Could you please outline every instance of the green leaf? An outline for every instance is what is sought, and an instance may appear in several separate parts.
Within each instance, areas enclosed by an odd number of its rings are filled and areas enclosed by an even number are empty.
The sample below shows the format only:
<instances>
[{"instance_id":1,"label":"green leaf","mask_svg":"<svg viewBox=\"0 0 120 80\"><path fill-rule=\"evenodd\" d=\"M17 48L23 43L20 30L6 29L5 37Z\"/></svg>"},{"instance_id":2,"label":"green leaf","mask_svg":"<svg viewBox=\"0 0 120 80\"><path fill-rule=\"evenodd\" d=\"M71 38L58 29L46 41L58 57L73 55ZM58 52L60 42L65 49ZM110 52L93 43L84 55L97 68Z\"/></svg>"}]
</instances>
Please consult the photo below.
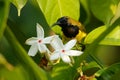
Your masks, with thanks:
<instances>
[{"instance_id":1,"label":"green leaf","mask_svg":"<svg viewBox=\"0 0 120 80\"><path fill-rule=\"evenodd\" d=\"M7 61L0 52L0 66L2 65L3 66L9 70L12 70L13 68L13 66L7 62ZM1 67L0 68L1 70Z\"/></svg>"},{"instance_id":2,"label":"green leaf","mask_svg":"<svg viewBox=\"0 0 120 80\"><path fill-rule=\"evenodd\" d=\"M50 26L56 22L58 18L62 17L63 16L68 16L74 19L78 20L79 19L80 11L80 4L79 0L37 0L38 3L47 21L47 22L49 25ZM58 33L61 33L60 28L56 27L54 27L53 29L56 33L60 34Z\"/></svg>"},{"instance_id":3,"label":"green leaf","mask_svg":"<svg viewBox=\"0 0 120 80\"><path fill-rule=\"evenodd\" d=\"M120 26L118 26L112 30L102 41L101 40L99 44L106 45L115 45L120 46ZM88 44L92 43L95 39L99 37L100 34L104 32L107 28L106 26L102 26L98 28L97 28L88 34L86 38L85 39L85 43Z\"/></svg>"},{"instance_id":4,"label":"green leaf","mask_svg":"<svg viewBox=\"0 0 120 80\"><path fill-rule=\"evenodd\" d=\"M103 70L101 70L102 73L101 74L100 77L98 78L98 80L118 80L120 75L119 72L120 72L120 63L116 63L116 64L111 65L110 67L107 68L107 69L103 69ZM100 72L100 71L99 71ZM117 75L117 76L116 76ZM116 78L117 77L117 78Z\"/></svg>"},{"instance_id":5,"label":"green leaf","mask_svg":"<svg viewBox=\"0 0 120 80\"><path fill-rule=\"evenodd\" d=\"M17 7L18 11L18 16L20 16L21 9L24 7L27 2L27 0L9 0Z\"/></svg>"},{"instance_id":6,"label":"green leaf","mask_svg":"<svg viewBox=\"0 0 120 80\"><path fill-rule=\"evenodd\" d=\"M74 76L76 75L77 71L76 69L67 64L63 63L60 63L56 65L53 67L52 73L51 71L51 75L53 79L54 80L74 80Z\"/></svg>"},{"instance_id":7,"label":"green leaf","mask_svg":"<svg viewBox=\"0 0 120 80\"><path fill-rule=\"evenodd\" d=\"M0 40L3 35L4 30L6 26L7 19L9 12L9 1L5 0L0 0Z\"/></svg>"},{"instance_id":8,"label":"green leaf","mask_svg":"<svg viewBox=\"0 0 120 80\"><path fill-rule=\"evenodd\" d=\"M91 62L89 63L83 67L83 70L91 69L92 68L96 68L100 69L100 66L95 62Z\"/></svg>"},{"instance_id":9,"label":"green leaf","mask_svg":"<svg viewBox=\"0 0 120 80\"><path fill-rule=\"evenodd\" d=\"M120 70L116 72L115 73L111 78L110 80L116 80L120 79Z\"/></svg>"},{"instance_id":10,"label":"green leaf","mask_svg":"<svg viewBox=\"0 0 120 80\"><path fill-rule=\"evenodd\" d=\"M91 61L93 62L85 63L85 65L83 65L82 70L85 75L89 76L93 75L99 70L100 70L101 67L96 63L97 62Z\"/></svg>"},{"instance_id":11,"label":"green leaf","mask_svg":"<svg viewBox=\"0 0 120 80\"><path fill-rule=\"evenodd\" d=\"M2 79L9 80L15 80L16 78L16 77L20 80L30 80L26 78L30 78L28 76L28 73L27 75L25 69L21 66L17 66L15 67L8 62L2 54L0 54L0 80L4 80Z\"/></svg>"},{"instance_id":12,"label":"green leaf","mask_svg":"<svg viewBox=\"0 0 120 80\"><path fill-rule=\"evenodd\" d=\"M110 24L113 24L120 16L120 2L119 2L115 15L112 19Z\"/></svg>"},{"instance_id":13,"label":"green leaf","mask_svg":"<svg viewBox=\"0 0 120 80\"><path fill-rule=\"evenodd\" d=\"M82 16L80 18L83 17L80 21L81 21L85 19L84 25L87 24L90 22L91 14L90 14L90 9L89 10L88 1L87 0L80 0L82 5L85 11L85 13L84 13L81 11L81 14L84 14L85 15L86 14L86 17L85 16ZM80 10L81 10L81 9ZM87 17L87 18L86 18Z\"/></svg>"},{"instance_id":14,"label":"green leaf","mask_svg":"<svg viewBox=\"0 0 120 80\"><path fill-rule=\"evenodd\" d=\"M3 79L8 80L16 80L16 78L20 80L31 80L27 78L30 78L27 76L29 75L25 73L28 73L24 71L26 70L21 66L17 66L15 67L11 70L9 70L5 68L1 68L0 71L0 80L5 80Z\"/></svg>"},{"instance_id":15,"label":"green leaf","mask_svg":"<svg viewBox=\"0 0 120 80\"><path fill-rule=\"evenodd\" d=\"M100 1L94 0L89 0L90 6L92 12L95 16L96 17L100 20L104 22L104 23L108 25L111 19L115 14L119 0L98 0Z\"/></svg>"}]
</instances>

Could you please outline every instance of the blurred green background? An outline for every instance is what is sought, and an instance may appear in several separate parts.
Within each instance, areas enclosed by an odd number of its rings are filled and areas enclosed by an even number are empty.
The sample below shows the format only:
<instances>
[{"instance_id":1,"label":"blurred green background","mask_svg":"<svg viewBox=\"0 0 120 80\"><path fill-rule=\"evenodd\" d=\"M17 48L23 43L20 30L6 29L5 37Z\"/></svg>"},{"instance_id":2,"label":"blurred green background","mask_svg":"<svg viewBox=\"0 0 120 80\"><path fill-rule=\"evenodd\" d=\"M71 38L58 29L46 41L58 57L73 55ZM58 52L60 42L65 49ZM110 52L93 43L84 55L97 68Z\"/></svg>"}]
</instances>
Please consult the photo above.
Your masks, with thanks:
<instances>
[{"instance_id":1,"label":"blurred green background","mask_svg":"<svg viewBox=\"0 0 120 80\"><path fill-rule=\"evenodd\" d=\"M119 73L120 71L118 67L119 67L120 56L120 17L119 19L120 13L120 1L118 0L98 0L100 1L92 0L73 0L67 1L61 0L61 8L63 13L60 15L59 6L57 1L60 1L58 0L43 0L45 1L39 0L21 0L20 2L17 0L0 0L0 80L64 80L68 79L71 80L75 80L75 74L77 73L77 69L82 61L83 60L85 60L89 62L94 61L94 58L102 65L106 68L107 67L108 69L102 74L107 74L105 75L100 74L102 75L97 79L102 80L119 80ZM86 47L85 52L85 56L82 58L80 56L79 58L75 64L75 66L71 67L69 65L62 63L62 62L54 66L53 67L50 71L47 71L43 69L38 66L40 62L41 58L41 54L38 54L34 57L29 57L27 54L27 50L28 52L30 46L26 45L25 42L28 38L35 36L36 36L36 23L38 23L43 26L45 32L45 36L47 36L51 35L55 33L60 35L61 37L61 31L59 27L58 27L54 29L50 27L52 22L53 23L60 17L65 15L69 16L81 22L82 22L85 27L88 34L88 36L85 43ZM113 29L109 30L108 29L108 33L113 32L111 31L117 27L115 26L119 26L112 34L113 34L117 35L114 37L109 36L109 37L102 39L102 35L98 35L99 32L100 33L104 33L104 31L99 29L97 33L92 30L104 25L108 28L112 25ZM101 38L104 42L104 39L111 39L111 44L108 44L106 40L103 44L100 44L96 42L94 44L94 39L99 39ZM19 17L18 15L19 5L22 5L20 4L24 4L21 10L20 15ZM115 64L118 63L117 65L113 66L114 71L110 67ZM87 55L86 54L92 54L93 57L92 58ZM44 10L44 6L46 6L46 11ZM97 36L94 38L90 36L94 36L97 35ZM69 6L68 9L64 6ZM112 21L116 23L114 25ZM109 71L113 71L113 72L110 73ZM108 76L109 77L104 77L107 75ZM56 8L56 4L58 7ZM54 6L56 9L54 10ZM106 31L107 33L107 28ZM119 32L117 33L114 32Z\"/></svg>"}]
</instances>

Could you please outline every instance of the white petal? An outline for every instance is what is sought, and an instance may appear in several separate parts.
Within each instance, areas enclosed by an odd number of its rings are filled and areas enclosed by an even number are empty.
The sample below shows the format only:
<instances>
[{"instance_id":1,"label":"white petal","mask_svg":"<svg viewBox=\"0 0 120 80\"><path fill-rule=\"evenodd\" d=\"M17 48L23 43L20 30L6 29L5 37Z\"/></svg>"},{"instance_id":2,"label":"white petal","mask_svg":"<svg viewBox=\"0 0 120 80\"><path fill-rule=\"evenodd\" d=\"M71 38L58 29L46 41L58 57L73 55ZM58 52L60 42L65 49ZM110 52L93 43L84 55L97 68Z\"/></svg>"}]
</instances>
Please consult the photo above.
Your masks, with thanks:
<instances>
[{"instance_id":1,"label":"white petal","mask_svg":"<svg viewBox=\"0 0 120 80\"><path fill-rule=\"evenodd\" d=\"M50 56L50 60L56 60L60 57L59 53L55 53Z\"/></svg>"},{"instance_id":2,"label":"white petal","mask_svg":"<svg viewBox=\"0 0 120 80\"><path fill-rule=\"evenodd\" d=\"M63 48L63 44L61 39L57 36L55 37L54 37L51 43L50 43L52 47L56 50L64 49Z\"/></svg>"},{"instance_id":3,"label":"white petal","mask_svg":"<svg viewBox=\"0 0 120 80\"><path fill-rule=\"evenodd\" d=\"M44 31L42 27L42 26L37 23L37 27L36 25L37 31L37 37L40 38L44 38Z\"/></svg>"},{"instance_id":4,"label":"white petal","mask_svg":"<svg viewBox=\"0 0 120 80\"><path fill-rule=\"evenodd\" d=\"M28 45L32 45L36 43L38 39L36 37L32 37L32 38L27 39L25 43Z\"/></svg>"},{"instance_id":5,"label":"white petal","mask_svg":"<svg viewBox=\"0 0 120 80\"><path fill-rule=\"evenodd\" d=\"M69 57L70 56L64 55L61 56L61 57L64 62L66 63L70 63L71 61Z\"/></svg>"},{"instance_id":6,"label":"white petal","mask_svg":"<svg viewBox=\"0 0 120 80\"><path fill-rule=\"evenodd\" d=\"M38 48L41 53L43 53L47 52L47 47L43 44L38 44Z\"/></svg>"},{"instance_id":7,"label":"white petal","mask_svg":"<svg viewBox=\"0 0 120 80\"><path fill-rule=\"evenodd\" d=\"M72 56L78 56L84 53L81 51L74 50L70 50L66 52L67 55Z\"/></svg>"},{"instance_id":8,"label":"white petal","mask_svg":"<svg viewBox=\"0 0 120 80\"><path fill-rule=\"evenodd\" d=\"M43 43L46 43L47 44L51 42L54 38L55 37L57 36L55 35L53 36L47 37L43 39Z\"/></svg>"},{"instance_id":9,"label":"white petal","mask_svg":"<svg viewBox=\"0 0 120 80\"><path fill-rule=\"evenodd\" d=\"M29 50L28 53L29 56L35 56L38 50L38 49L37 45L32 45Z\"/></svg>"},{"instance_id":10,"label":"white petal","mask_svg":"<svg viewBox=\"0 0 120 80\"><path fill-rule=\"evenodd\" d=\"M65 50L69 50L76 44L77 40L75 39L71 40L70 41L66 43L64 48Z\"/></svg>"}]
</instances>

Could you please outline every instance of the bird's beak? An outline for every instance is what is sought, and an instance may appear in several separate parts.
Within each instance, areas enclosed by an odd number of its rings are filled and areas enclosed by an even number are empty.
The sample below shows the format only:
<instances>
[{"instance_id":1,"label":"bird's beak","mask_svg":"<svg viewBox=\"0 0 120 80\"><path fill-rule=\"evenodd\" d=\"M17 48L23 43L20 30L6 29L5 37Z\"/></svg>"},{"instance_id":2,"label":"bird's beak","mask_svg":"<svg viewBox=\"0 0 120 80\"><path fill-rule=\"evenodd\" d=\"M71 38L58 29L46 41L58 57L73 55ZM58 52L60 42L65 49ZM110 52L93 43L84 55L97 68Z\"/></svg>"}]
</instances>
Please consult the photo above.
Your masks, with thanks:
<instances>
[{"instance_id":1,"label":"bird's beak","mask_svg":"<svg viewBox=\"0 0 120 80\"><path fill-rule=\"evenodd\" d=\"M53 23L51 27L53 27L59 24L55 23L54 24Z\"/></svg>"},{"instance_id":2,"label":"bird's beak","mask_svg":"<svg viewBox=\"0 0 120 80\"><path fill-rule=\"evenodd\" d=\"M53 26L50 27L53 27L60 24L60 22L57 22L51 25Z\"/></svg>"}]
</instances>

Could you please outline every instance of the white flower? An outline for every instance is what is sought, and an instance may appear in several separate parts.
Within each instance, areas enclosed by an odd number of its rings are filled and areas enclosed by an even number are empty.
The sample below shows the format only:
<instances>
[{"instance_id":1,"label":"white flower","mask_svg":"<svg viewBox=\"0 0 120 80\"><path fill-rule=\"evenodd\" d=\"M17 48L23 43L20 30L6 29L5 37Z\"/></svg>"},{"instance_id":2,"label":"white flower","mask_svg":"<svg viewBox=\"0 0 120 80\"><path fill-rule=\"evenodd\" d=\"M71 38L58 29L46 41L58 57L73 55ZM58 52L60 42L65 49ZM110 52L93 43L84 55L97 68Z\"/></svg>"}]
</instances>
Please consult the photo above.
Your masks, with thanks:
<instances>
[{"instance_id":1,"label":"white flower","mask_svg":"<svg viewBox=\"0 0 120 80\"><path fill-rule=\"evenodd\" d=\"M52 36L44 38L44 31L42 27L40 27L42 26L37 23L36 30L37 28L37 37L34 37L27 39L25 43L32 46L30 48L28 52L29 57L30 56L35 56L38 51L38 49L41 53L48 52L49 54L49 51L45 44L49 44L53 38L54 37L56 36Z\"/></svg>"},{"instance_id":2,"label":"white flower","mask_svg":"<svg viewBox=\"0 0 120 80\"><path fill-rule=\"evenodd\" d=\"M67 43L64 45L63 44L61 39L57 37L51 42L51 45L55 50L51 56L50 55L50 60L56 60L60 58L65 62L68 63L72 62L71 61L71 60L69 56L78 56L82 54L83 52L75 50L71 50L71 49L76 43L77 42L76 39L71 40Z\"/></svg>"}]
</instances>

